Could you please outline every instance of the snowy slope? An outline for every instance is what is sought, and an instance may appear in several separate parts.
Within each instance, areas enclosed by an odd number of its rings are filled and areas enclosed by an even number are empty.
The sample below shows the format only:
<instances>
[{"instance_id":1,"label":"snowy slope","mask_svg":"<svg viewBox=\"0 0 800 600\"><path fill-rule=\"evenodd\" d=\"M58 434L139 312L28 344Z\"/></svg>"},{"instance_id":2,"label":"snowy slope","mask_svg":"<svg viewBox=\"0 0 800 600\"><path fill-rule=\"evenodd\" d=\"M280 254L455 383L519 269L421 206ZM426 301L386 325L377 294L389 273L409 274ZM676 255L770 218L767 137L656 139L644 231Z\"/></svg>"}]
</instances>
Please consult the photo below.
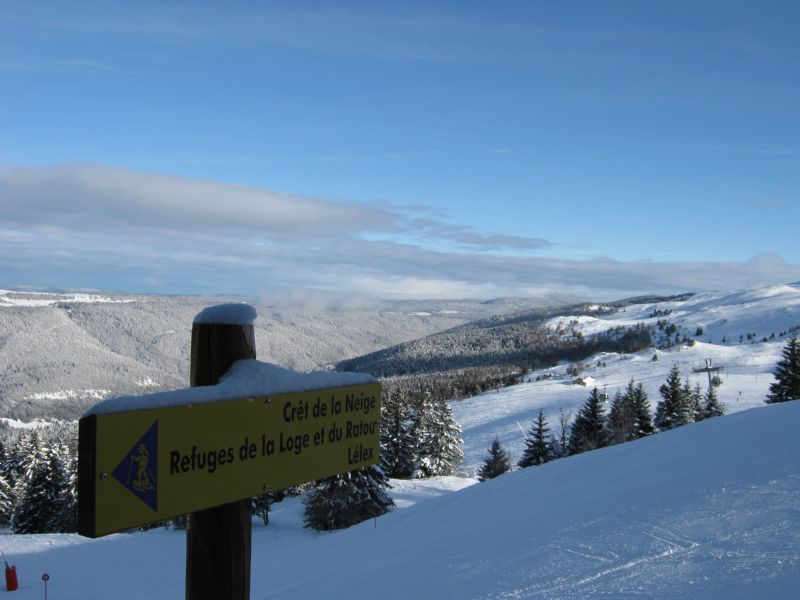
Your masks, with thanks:
<instances>
[{"instance_id":1,"label":"snowy slope","mask_svg":"<svg viewBox=\"0 0 800 600\"><path fill-rule=\"evenodd\" d=\"M594 386L607 393L610 401L632 379L645 385L653 411L660 398L658 391L674 364L678 365L683 378L706 389L708 385L708 373L692 371L705 367L707 359L722 370L718 373L723 382L716 392L728 413L762 406L773 378L772 373L788 337L778 335L800 327L800 285L773 286L727 294L715 293L696 294L687 300L628 306L623 310L602 317L574 316L553 319L547 324L554 329L578 331L588 336L622 326L631 326L641 323L651 325L664 318L677 326L681 334L693 339L698 326L705 331L692 345L684 344L661 350L646 350L633 354L602 353L582 361L581 378L589 382L587 387L573 384L576 377L567 372L567 364L530 372L523 384L489 392L452 404L454 415L463 430L465 461L461 468L463 474L475 475L486 456L486 450L496 435L515 461L519 459L524 448L523 430L527 433L541 408L553 433L559 431L559 412L563 410L575 415ZM774 333L775 339L765 342L760 340ZM747 333L756 334L750 342Z\"/></svg>"},{"instance_id":2,"label":"snowy slope","mask_svg":"<svg viewBox=\"0 0 800 600\"><path fill-rule=\"evenodd\" d=\"M800 585L800 436L795 435L800 421L800 401L751 410L662 433L643 440L588 453L517 472L393 512L340 533L316 534L300 528L298 503L277 506L270 528L253 527L252 600L272 598L666 598L792 598ZM22 589L15 597L22 599L42 598L41 572L50 573L50 598L173 600L183 596L184 540L180 532L158 531L145 534L117 535L94 541L81 541L75 536L9 536L0 540L21 575Z\"/></svg>"},{"instance_id":3,"label":"snowy slope","mask_svg":"<svg viewBox=\"0 0 800 600\"><path fill-rule=\"evenodd\" d=\"M531 372L526 377L526 383L489 392L461 401L451 403L456 421L462 426L465 455L462 473L475 474L486 456L486 450L496 435L515 461L521 456L524 447L523 428L527 433L541 408L553 433L559 432L559 410L571 411L573 417L587 398L593 386L608 394L610 403L618 389L622 391L631 378L645 385L653 411L661 398L658 392L673 365L677 364L684 379L688 379L693 387L699 383L704 392L708 384L707 372L694 373L692 369L704 367L706 358L711 358L714 364L725 368L719 374L724 382L717 389L718 397L728 413L762 406L773 378L772 371L779 360L785 341L727 346L702 343L663 350L647 350L632 354L599 354L586 361L581 377L590 381L589 387L574 384L575 377L568 374L566 365ZM651 360L655 353L658 361ZM536 382L537 377L547 377Z\"/></svg>"},{"instance_id":4,"label":"snowy slope","mask_svg":"<svg viewBox=\"0 0 800 600\"><path fill-rule=\"evenodd\" d=\"M574 329L586 335L596 334L618 326L632 326L637 324L654 325L660 320L665 319L679 327L680 334L694 337L698 327L702 327L704 334L697 339L718 345L726 337L726 343L737 344L740 337L751 333L758 340L800 325L800 284L784 284L728 293L712 292L696 294L684 300L630 305L619 311L602 317L587 316L553 318L546 324L553 329L567 328L572 321L577 321Z\"/></svg>"}]
</instances>

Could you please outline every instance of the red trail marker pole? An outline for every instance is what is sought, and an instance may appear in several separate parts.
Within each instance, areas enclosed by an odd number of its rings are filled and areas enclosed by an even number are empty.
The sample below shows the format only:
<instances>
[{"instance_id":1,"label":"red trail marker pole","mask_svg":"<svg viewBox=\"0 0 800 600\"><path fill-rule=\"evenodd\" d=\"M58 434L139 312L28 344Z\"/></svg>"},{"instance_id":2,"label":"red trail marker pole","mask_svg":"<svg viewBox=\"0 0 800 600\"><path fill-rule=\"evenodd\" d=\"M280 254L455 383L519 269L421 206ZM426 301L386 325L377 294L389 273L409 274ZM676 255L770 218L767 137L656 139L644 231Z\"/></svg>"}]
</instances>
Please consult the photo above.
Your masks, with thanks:
<instances>
[{"instance_id":1,"label":"red trail marker pole","mask_svg":"<svg viewBox=\"0 0 800 600\"><path fill-rule=\"evenodd\" d=\"M18 588L18 581L17 577L16 568L14 565L10 566L6 560L5 563L5 578L7 591L16 591Z\"/></svg>"}]
</instances>

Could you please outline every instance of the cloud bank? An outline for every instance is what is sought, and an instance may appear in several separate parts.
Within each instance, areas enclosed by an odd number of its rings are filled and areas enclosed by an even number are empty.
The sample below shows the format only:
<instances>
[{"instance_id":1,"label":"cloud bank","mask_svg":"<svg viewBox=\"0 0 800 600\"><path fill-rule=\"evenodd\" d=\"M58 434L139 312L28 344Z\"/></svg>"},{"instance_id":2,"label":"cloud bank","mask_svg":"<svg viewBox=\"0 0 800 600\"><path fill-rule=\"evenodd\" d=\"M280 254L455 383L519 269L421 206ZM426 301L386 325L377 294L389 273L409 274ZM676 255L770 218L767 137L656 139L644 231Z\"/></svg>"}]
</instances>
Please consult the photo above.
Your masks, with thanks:
<instances>
[{"instance_id":1,"label":"cloud bank","mask_svg":"<svg viewBox=\"0 0 800 600\"><path fill-rule=\"evenodd\" d=\"M638 294L737 288L800 280L800 265L786 263L778 255L764 254L743 263L618 261L611 258L576 260L537 255L545 248L551 255L559 246L542 238L505 235L447 223L444 216L423 207L404 207L385 202L346 202L274 192L269 190L98 165L0 167L0 284L69 288L86 287L136 292L261 294L275 291L309 288L348 296L481 298L572 293L593 298L612 298Z\"/></svg>"}]
</instances>

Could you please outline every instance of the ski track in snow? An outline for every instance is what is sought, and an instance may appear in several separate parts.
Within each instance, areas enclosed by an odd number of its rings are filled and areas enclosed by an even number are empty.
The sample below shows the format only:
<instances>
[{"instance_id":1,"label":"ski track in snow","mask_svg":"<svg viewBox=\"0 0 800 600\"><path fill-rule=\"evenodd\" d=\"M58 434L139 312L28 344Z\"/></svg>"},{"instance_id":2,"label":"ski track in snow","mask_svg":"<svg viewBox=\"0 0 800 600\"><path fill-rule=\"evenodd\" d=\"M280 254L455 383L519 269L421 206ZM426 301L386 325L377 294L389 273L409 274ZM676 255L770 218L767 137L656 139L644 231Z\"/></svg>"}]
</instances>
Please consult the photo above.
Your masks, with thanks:
<instances>
[{"instance_id":1,"label":"ski track in snow","mask_svg":"<svg viewBox=\"0 0 800 600\"><path fill-rule=\"evenodd\" d=\"M594 532L585 524L578 530L565 533L563 543L550 546L552 553L565 552L579 559L560 559L576 575L553 583L536 584L497 594L489 594L484 598L555 598L624 597L640 596L658 598L695 597L691 586L707 584L711 579L737 578L737 573L756 573L760 571L793 570L797 574L800 562L800 488L795 484L792 489L775 489L775 481L762 486L754 486L737 491L725 490L708 497L709 503L718 507L697 511L689 508L670 515L665 523L638 530L634 527L612 527L609 534ZM723 597L752 597L752 590L738 594L732 584ZM669 581L682 582L683 589L680 584L669 590ZM773 516L774 522L765 525L762 520ZM609 565L598 569L591 568L598 563ZM798 479L799 475L790 475L787 480ZM665 515L656 513L652 516L659 519ZM586 548L585 539L593 540ZM791 518L778 518L781 513ZM567 543L575 538L573 547Z\"/></svg>"}]
</instances>

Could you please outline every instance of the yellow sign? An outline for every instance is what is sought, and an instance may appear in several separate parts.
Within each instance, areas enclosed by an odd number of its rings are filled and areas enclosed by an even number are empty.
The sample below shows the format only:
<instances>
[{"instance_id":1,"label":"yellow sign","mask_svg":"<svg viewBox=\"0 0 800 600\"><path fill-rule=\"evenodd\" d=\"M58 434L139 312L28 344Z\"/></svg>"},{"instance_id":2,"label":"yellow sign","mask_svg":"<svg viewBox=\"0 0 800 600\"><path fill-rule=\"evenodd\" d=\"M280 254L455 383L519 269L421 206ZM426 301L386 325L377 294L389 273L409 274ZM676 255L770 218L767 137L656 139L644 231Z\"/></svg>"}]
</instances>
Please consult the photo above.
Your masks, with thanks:
<instances>
[{"instance_id":1,"label":"yellow sign","mask_svg":"<svg viewBox=\"0 0 800 600\"><path fill-rule=\"evenodd\" d=\"M80 420L79 499L79 534L95 537L254 496L267 489L273 491L373 464L379 460L380 410L380 384L369 384L324 390L87 416Z\"/></svg>"}]
</instances>

